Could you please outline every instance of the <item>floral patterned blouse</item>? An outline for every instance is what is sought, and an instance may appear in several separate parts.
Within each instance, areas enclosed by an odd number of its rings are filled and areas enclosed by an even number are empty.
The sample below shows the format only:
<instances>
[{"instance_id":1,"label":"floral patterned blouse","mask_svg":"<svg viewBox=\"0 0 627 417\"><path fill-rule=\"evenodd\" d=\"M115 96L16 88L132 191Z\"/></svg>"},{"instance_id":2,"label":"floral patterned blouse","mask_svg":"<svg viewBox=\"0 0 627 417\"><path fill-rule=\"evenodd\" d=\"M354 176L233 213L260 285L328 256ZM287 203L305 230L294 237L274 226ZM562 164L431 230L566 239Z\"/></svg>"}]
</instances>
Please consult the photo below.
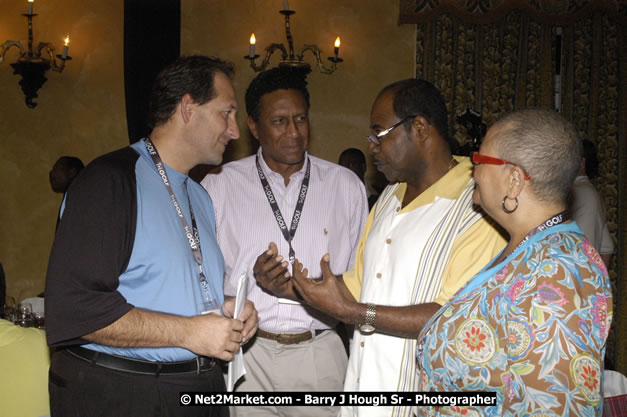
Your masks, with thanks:
<instances>
[{"instance_id":1,"label":"floral patterned blouse","mask_svg":"<svg viewBox=\"0 0 627 417\"><path fill-rule=\"evenodd\" d=\"M603 362L612 314L611 290L606 268L599 255L574 222L552 227L536 234L499 264L485 269L474 277L436 313L420 334L417 349L419 391L496 391L498 405L487 407L418 407L418 416L452 415L475 416L600 416L602 408L602 382Z\"/></svg>"}]
</instances>

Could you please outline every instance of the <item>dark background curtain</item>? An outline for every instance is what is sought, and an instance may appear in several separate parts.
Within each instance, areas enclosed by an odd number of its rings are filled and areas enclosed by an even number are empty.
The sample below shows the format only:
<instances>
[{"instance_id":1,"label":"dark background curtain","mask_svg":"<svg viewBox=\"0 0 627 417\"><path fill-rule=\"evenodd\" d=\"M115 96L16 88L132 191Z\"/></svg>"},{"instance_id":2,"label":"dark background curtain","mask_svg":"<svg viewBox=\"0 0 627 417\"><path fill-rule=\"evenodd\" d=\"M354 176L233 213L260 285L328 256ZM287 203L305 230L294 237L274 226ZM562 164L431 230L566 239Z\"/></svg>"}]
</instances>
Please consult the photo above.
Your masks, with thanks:
<instances>
[{"instance_id":1,"label":"dark background curtain","mask_svg":"<svg viewBox=\"0 0 627 417\"><path fill-rule=\"evenodd\" d=\"M125 89L127 122L130 144L149 134L146 119L152 82L157 74L162 68L180 55L180 33L181 21L180 0L124 0L124 67Z\"/></svg>"},{"instance_id":2,"label":"dark background curtain","mask_svg":"<svg viewBox=\"0 0 627 417\"><path fill-rule=\"evenodd\" d=\"M468 138L465 128L456 122L456 116L469 107L480 112L488 126L506 112L527 107L554 108L574 122L582 138L589 139L597 145L600 164L600 176L595 183L606 203L609 229L616 243L616 254L609 268L614 298L614 313L607 351L608 365L627 375L627 344L618 342L627 338L627 297L625 280L620 278L627 270L624 247L627 213L627 157L627 81L627 3L602 0L586 1L564 0L515 0L507 1L485 0L468 1L460 0L401 0L400 23L416 24L416 76L431 81L442 91L448 107L453 137L462 145ZM562 87L556 95L556 86Z\"/></svg>"}]
</instances>

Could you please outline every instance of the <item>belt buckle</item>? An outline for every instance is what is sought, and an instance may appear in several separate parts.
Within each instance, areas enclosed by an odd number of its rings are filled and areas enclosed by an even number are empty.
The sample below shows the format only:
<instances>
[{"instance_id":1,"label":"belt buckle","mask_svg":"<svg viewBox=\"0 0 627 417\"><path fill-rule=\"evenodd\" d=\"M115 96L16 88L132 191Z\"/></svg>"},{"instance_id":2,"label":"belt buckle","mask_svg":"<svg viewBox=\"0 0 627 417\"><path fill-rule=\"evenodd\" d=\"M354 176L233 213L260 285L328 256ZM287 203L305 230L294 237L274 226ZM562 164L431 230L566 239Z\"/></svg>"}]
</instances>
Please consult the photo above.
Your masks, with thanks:
<instances>
[{"instance_id":1,"label":"belt buckle","mask_svg":"<svg viewBox=\"0 0 627 417\"><path fill-rule=\"evenodd\" d=\"M217 362L215 358L211 357L209 357L197 356L195 360L196 360L196 367L197 365L196 374L199 375L203 372L212 370L214 366L216 366ZM206 365L207 365L205 370L202 369L202 364L203 360L206 360Z\"/></svg>"}]
</instances>

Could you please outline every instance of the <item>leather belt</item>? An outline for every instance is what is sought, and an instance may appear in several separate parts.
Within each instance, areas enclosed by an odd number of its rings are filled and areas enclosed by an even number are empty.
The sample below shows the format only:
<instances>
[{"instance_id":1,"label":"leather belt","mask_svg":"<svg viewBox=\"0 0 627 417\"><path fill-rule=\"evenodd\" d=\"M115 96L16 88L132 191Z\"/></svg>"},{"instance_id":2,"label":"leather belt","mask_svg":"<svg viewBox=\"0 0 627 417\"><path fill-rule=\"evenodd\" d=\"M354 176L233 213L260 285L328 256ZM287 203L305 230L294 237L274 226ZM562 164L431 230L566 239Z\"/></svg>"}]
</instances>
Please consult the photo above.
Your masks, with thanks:
<instances>
[{"instance_id":1,"label":"leather belt","mask_svg":"<svg viewBox=\"0 0 627 417\"><path fill-rule=\"evenodd\" d=\"M315 334L316 336L329 329L320 329L312 330L300 333L280 333L278 334L265 331L259 328L256 333L257 336L262 338L276 341L277 343L286 345L297 344L306 341L311 340Z\"/></svg>"},{"instance_id":2,"label":"leather belt","mask_svg":"<svg viewBox=\"0 0 627 417\"><path fill-rule=\"evenodd\" d=\"M145 375L176 374L194 373L199 374L203 372L211 370L216 364L216 359L207 357L198 357L194 359L186 361L170 362L154 362L118 356L83 348L79 346L64 349L70 354L80 359L102 367L119 371Z\"/></svg>"}]
</instances>

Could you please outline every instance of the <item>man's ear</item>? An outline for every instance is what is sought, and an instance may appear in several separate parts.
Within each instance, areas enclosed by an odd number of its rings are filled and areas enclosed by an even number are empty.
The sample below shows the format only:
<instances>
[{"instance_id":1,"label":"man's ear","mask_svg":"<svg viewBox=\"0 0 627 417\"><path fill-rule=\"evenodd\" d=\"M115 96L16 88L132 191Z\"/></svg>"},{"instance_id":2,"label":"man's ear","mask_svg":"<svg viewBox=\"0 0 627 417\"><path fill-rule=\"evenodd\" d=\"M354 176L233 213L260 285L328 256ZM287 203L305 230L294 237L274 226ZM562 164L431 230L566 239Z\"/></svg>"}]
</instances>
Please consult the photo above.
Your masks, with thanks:
<instances>
[{"instance_id":1,"label":"man's ear","mask_svg":"<svg viewBox=\"0 0 627 417\"><path fill-rule=\"evenodd\" d=\"M181 99L179 103L178 111L184 123L187 124L191 119L195 103L190 94L185 94Z\"/></svg>"},{"instance_id":2,"label":"man's ear","mask_svg":"<svg viewBox=\"0 0 627 417\"><path fill-rule=\"evenodd\" d=\"M249 117L248 115L247 124L248 122L248 126L255 139L258 140L258 137L257 124L250 115Z\"/></svg>"},{"instance_id":3,"label":"man's ear","mask_svg":"<svg viewBox=\"0 0 627 417\"><path fill-rule=\"evenodd\" d=\"M412 122L412 132L419 141L425 141L429 137L431 128L431 124L422 116L416 116Z\"/></svg>"}]
</instances>

